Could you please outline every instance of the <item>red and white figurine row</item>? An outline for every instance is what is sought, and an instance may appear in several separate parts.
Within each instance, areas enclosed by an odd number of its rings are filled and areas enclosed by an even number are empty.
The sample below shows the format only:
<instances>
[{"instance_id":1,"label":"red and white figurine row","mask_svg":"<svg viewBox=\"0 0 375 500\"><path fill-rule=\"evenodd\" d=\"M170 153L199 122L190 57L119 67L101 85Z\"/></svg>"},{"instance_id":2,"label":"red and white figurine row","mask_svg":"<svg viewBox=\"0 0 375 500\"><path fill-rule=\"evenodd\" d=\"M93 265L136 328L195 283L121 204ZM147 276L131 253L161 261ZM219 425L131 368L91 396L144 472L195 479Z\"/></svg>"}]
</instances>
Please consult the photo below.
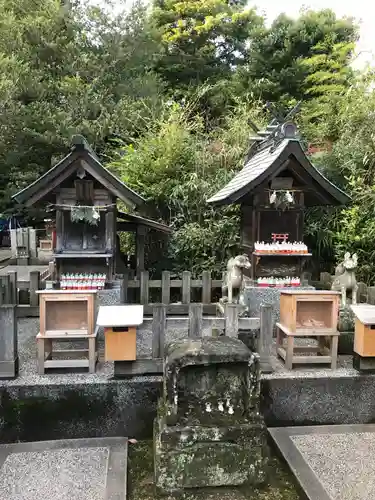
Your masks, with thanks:
<instances>
[{"instance_id":1,"label":"red and white figurine row","mask_svg":"<svg viewBox=\"0 0 375 500\"><path fill-rule=\"evenodd\" d=\"M280 242L278 241L270 243L261 242L257 241L254 245L255 252L259 254L263 253L268 254L291 254L302 255L308 253L308 247L302 242L292 242L284 241Z\"/></svg>"},{"instance_id":2,"label":"red and white figurine row","mask_svg":"<svg viewBox=\"0 0 375 500\"><path fill-rule=\"evenodd\" d=\"M258 278L257 281L257 286L262 287L274 287L278 288L291 287L298 287L301 285L300 278L296 277L277 278L271 277L266 277L262 278Z\"/></svg>"},{"instance_id":3,"label":"red and white figurine row","mask_svg":"<svg viewBox=\"0 0 375 500\"><path fill-rule=\"evenodd\" d=\"M104 289L106 280L106 274L72 274L62 274L60 282L60 288L64 290L99 290Z\"/></svg>"}]
</instances>

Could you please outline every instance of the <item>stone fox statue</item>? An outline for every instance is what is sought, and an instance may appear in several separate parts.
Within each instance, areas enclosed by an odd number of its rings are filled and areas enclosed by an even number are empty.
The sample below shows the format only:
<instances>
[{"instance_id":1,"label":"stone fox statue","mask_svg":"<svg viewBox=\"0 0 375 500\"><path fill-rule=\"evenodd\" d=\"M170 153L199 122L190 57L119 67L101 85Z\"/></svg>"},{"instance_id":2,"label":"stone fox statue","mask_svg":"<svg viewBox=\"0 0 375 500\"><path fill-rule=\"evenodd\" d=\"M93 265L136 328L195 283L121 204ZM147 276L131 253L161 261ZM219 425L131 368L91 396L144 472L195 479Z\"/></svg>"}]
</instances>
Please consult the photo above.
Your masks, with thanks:
<instances>
[{"instance_id":1,"label":"stone fox statue","mask_svg":"<svg viewBox=\"0 0 375 500\"><path fill-rule=\"evenodd\" d=\"M250 269L251 265L249 259L247 255L239 255L235 257L228 260L227 267L227 271L223 282L222 289L222 301L230 303L237 302L240 294L242 290L244 283L244 277L243 273L244 269ZM233 297L233 289L238 289L239 293L234 302Z\"/></svg>"},{"instance_id":2,"label":"stone fox statue","mask_svg":"<svg viewBox=\"0 0 375 500\"><path fill-rule=\"evenodd\" d=\"M357 293L358 287L355 275L355 270L358 264L358 259L357 254L350 255L350 253L345 253L344 260L336 267L335 274L331 289L335 291L340 291L342 295L341 300L341 306L346 307L347 291L351 289L352 299L352 304L356 304L357 300Z\"/></svg>"}]
</instances>

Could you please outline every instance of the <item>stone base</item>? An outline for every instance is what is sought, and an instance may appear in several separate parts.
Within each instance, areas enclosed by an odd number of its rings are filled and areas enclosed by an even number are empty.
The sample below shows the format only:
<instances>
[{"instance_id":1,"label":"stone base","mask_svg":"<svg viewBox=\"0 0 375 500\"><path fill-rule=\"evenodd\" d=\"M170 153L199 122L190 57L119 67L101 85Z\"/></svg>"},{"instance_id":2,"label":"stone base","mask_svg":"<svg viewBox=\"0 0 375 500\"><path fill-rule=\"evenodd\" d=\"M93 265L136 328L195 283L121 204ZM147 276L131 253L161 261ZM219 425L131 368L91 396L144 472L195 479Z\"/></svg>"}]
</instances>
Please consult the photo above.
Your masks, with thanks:
<instances>
[{"instance_id":1,"label":"stone base","mask_svg":"<svg viewBox=\"0 0 375 500\"><path fill-rule=\"evenodd\" d=\"M262 484L266 478L265 468L267 462L266 427L261 423L239 424L226 427L215 427L191 426L187 427L173 426L169 427L164 424L162 419L156 418L154 428L154 447L155 481L157 487L164 493L180 492L189 488L250 485Z\"/></svg>"},{"instance_id":2,"label":"stone base","mask_svg":"<svg viewBox=\"0 0 375 500\"><path fill-rule=\"evenodd\" d=\"M272 313L273 325L280 320L280 295L282 291L291 290L291 288L261 287L246 287L243 293L245 303L248 309L249 317L259 317L260 313L260 309L262 305L270 304L273 308ZM300 290L314 290L315 288L311 286L302 286L297 289Z\"/></svg>"},{"instance_id":3,"label":"stone base","mask_svg":"<svg viewBox=\"0 0 375 500\"><path fill-rule=\"evenodd\" d=\"M353 353L354 339L354 331L341 331L340 334L338 341L338 354L341 355L352 355Z\"/></svg>"},{"instance_id":4,"label":"stone base","mask_svg":"<svg viewBox=\"0 0 375 500\"><path fill-rule=\"evenodd\" d=\"M19 366L19 361L17 357L15 360L9 361L0 361L0 379L13 379L17 377L18 376Z\"/></svg>"},{"instance_id":5,"label":"stone base","mask_svg":"<svg viewBox=\"0 0 375 500\"><path fill-rule=\"evenodd\" d=\"M355 323L355 318L354 314L351 309L350 305L345 306L347 307L340 307L339 314L338 325L338 329L340 332L344 332L353 331L354 333Z\"/></svg>"},{"instance_id":6,"label":"stone base","mask_svg":"<svg viewBox=\"0 0 375 500\"><path fill-rule=\"evenodd\" d=\"M366 372L375 373L375 357L363 357L356 353L354 353L353 356L353 367L357 370L362 372Z\"/></svg>"}]
</instances>

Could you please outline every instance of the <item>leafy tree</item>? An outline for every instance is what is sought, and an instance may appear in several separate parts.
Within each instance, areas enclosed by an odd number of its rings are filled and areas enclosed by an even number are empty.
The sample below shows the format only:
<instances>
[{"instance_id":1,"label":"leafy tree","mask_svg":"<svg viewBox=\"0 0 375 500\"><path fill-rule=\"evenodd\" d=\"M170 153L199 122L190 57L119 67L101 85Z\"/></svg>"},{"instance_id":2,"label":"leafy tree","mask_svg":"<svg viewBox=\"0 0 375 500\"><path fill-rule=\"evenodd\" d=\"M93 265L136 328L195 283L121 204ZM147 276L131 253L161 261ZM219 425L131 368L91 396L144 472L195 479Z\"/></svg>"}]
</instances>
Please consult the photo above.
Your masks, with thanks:
<instances>
[{"instance_id":1,"label":"leafy tree","mask_svg":"<svg viewBox=\"0 0 375 500\"><path fill-rule=\"evenodd\" d=\"M354 43L334 43L331 35L314 47L312 57L300 61L301 66L306 69L307 75L304 80L305 94L307 102L304 106L303 119L305 132L310 139L332 142L339 137L340 131L337 126L337 115L347 90L354 81L354 72L349 65L354 49Z\"/></svg>"},{"instance_id":2,"label":"leafy tree","mask_svg":"<svg viewBox=\"0 0 375 500\"><path fill-rule=\"evenodd\" d=\"M351 19L338 19L333 11L329 10L314 11L306 10L295 20L282 14L274 21L269 29L265 29L252 41L247 64L239 73L239 79L247 89L251 89L254 95L260 97L265 101L282 102L286 103L292 99L299 100L311 99L318 94L324 93L324 87L327 83L328 74L333 70L343 75L340 65L347 67L349 63L351 44L358 39L358 30Z\"/></svg>"},{"instance_id":3,"label":"leafy tree","mask_svg":"<svg viewBox=\"0 0 375 500\"><path fill-rule=\"evenodd\" d=\"M0 0L0 69L0 159L4 184L10 182L15 190L33 180L51 166L56 156L66 152L72 135L78 133L85 135L98 151L104 152L110 139L120 137L129 140L146 126L152 112L156 112L161 88L157 77L151 70L158 48L152 29L147 27L146 9L138 3L129 14L113 17L98 8L64 5L59 0ZM5 194L9 200L8 190Z\"/></svg>"},{"instance_id":4,"label":"leafy tree","mask_svg":"<svg viewBox=\"0 0 375 500\"><path fill-rule=\"evenodd\" d=\"M325 173L333 180L343 187L346 192L352 197L352 203L343 209L335 212L313 214L309 219L307 229L311 239L322 243L322 247L318 249L322 255L332 252L337 259L342 257L346 251L357 252L359 256L359 278L368 283L373 283L375 278L375 252L374 248L375 228L374 208L375 204L375 127L374 123L375 109L374 75L370 74L361 80L357 80L357 85L346 92L340 103L339 111L336 116L337 127L340 132L338 140L334 142L332 150L319 159L320 163L325 166Z\"/></svg>"},{"instance_id":5,"label":"leafy tree","mask_svg":"<svg viewBox=\"0 0 375 500\"><path fill-rule=\"evenodd\" d=\"M143 138L139 138L133 145L125 147L122 156L111 163L110 168L126 182L156 206L160 218L175 228L168 255L173 261L175 270L189 269L198 274L204 269L210 269L220 276L226 259L237 251L239 236L238 214L236 208L218 209L207 205L206 200L226 183L236 170L242 167L243 158L248 139L248 131L243 125L251 112L244 106L227 116L226 124L206 135L201 117L195 114L190 104L186 103L184 107L174 104L167 108L163 117L152 126ZM165 260L160 265L165 268Z\"/></svg>"},{"instance_id":6,"label":"leafy tree","mask_svg":"<svg viewBox=\"0 0 375 500\"><path fill-rule=\"evenodd\" d=\"M173 93L182 88L185 92L191 85L194 89L200 85L208 82L212 84L221 80L229 78L234 68L242 64L248 50L248 42L252 35L262 24L262 19L257 16L254 9L244 9L245 1L229 3L224 0L190 0L186 1L166 0L155 0L153 11L153 18L156 24L161 30L161 38L163 53L157 64L157 69Z\"/></svg>"}]
</instances>

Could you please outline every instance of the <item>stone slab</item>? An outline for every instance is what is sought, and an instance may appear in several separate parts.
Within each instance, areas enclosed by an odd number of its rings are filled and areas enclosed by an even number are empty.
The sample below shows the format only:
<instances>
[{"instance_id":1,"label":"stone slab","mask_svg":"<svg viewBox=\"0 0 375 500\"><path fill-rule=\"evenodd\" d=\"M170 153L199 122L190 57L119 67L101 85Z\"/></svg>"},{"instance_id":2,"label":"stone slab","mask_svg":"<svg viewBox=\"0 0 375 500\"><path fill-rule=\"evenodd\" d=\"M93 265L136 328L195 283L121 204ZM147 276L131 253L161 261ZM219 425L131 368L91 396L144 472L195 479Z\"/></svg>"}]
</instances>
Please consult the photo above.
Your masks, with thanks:
<instances>
[{"instance_id":1,"label":"stone slab","mask_svg":"<svg viewBox=\"0 0 375 500\"><path fill-rule=\"evenodd\" d=\"M268 430L279 450L288 464L309 500L373 500L375 496L375 424L370 424L358 425L319 426L274 428Z\"/></svg>"},{"instance_id":2,"label":"stone slab","mask_svg":"<svg viewBox=\"0 0 375 500\"><path fill-rule=\"evenodd\" d=\"M36 500L53 498L60 500L126 500L127 462L127 438L111 438L107 439L95 438L96 439L58 441L27 443L0 446L0 497L9 500Z\"/></svg>"},{"instance_id":3,"label":"stone slab","mask_svg":"<svg viewBox=\"0 0 375 500\"><path fill-rule=\"evenodd\" d=\"M354 352L353 357L353 367L360 372L367 372L374 373L375 371L375 357L364 357Z\"/></svg>"}]
</instances>

